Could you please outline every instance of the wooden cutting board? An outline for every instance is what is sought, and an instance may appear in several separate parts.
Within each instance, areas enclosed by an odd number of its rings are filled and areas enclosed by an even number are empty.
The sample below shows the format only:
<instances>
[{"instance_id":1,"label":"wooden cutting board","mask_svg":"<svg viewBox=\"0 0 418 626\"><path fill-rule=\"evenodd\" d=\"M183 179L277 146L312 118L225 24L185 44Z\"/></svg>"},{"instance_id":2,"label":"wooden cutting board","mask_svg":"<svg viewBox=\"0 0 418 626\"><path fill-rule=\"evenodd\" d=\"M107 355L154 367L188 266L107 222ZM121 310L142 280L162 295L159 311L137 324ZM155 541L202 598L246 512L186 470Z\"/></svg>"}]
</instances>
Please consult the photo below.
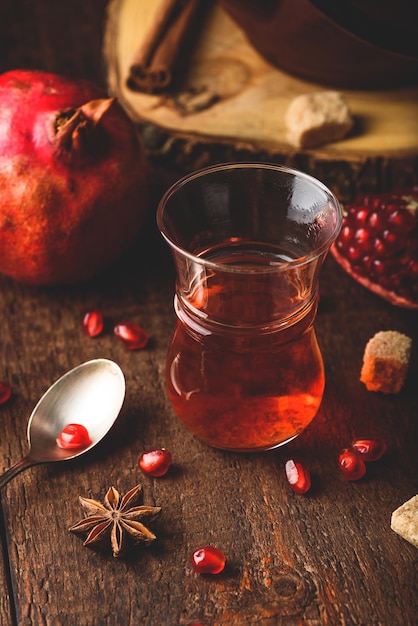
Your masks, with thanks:
<instances>
[{"instance_id":1,"label":"wooden cutting board","mask_svg":"<svg viewBox=\"0 0 418 626\"><path fill-rule=\"evenodd\" d=\"M323 85L307 82L278 70L263 59L248 42L244 34L216 3L207 15L195 48L191 51L188 68L180 89L173 93L154 95L132 91L127 85L130 65L142 40L146 35L161 0L110 0L107 13L104 48L109 91L117 97L140 128L149 158L157 165L179 174L222 161L242 160L278 162L304 170L321 179L344 201L363 191L383 191L398 185L418 184L418 86L375 91L344 91L355 120L355 128L345 139L309 150L297 150L287 142L284 116L291 100L299 94L330 89Z\"/></svg>"}]
</instances>

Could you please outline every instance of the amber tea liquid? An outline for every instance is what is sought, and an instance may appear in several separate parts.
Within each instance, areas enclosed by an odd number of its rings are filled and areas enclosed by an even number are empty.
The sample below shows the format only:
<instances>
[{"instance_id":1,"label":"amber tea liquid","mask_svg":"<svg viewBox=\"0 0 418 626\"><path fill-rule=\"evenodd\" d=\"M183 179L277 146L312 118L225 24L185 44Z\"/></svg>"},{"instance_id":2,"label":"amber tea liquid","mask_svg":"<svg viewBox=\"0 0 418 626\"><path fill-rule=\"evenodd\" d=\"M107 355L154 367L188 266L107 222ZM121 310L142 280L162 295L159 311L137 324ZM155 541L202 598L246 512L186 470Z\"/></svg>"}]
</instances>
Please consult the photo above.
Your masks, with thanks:
<instances>
[{"instance_id":1,"label":"amber tea liquid","mask_svg":"<svg viewBox=\"0 0 418 626\"><path fill-rule=\"evenodd\" d=\"M308 269L295 267L286 272L279 269L298 255L269 245L232 239L227 242L201 252L199 258L210 263L195 276L186 290L183 285L175 302L178 324L168 352L166 373L168 395L178 417L190 431L202 440L218 448L240 451L266 450L284 444L298 435L313 419L320 405L324 389L324 369L313 326L316 309L316 296L308 298L304 272Z\"/></svg>"}]
</instances>

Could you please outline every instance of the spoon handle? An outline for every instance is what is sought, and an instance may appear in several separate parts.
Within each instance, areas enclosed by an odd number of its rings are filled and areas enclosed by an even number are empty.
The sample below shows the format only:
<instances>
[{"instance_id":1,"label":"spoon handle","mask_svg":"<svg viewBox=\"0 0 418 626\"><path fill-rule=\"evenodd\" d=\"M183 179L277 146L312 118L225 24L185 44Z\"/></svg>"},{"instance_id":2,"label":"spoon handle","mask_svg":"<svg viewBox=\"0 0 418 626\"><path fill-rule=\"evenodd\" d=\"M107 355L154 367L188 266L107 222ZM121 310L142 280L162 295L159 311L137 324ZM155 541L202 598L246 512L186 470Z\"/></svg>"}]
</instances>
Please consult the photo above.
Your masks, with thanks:
<instances>
[{"instance_id":1,"label":"spoon handle","mask_svg":"<svg viewBox=\"0 0 418 626\"><path fill-rule=\"evenodd\" d=\"M36 464L36 462L28 456L22 457L22 459L7 470L0 476L0 490L4 486L13 478L21 472L26 469Z\"/></svg>"}]
</instances>

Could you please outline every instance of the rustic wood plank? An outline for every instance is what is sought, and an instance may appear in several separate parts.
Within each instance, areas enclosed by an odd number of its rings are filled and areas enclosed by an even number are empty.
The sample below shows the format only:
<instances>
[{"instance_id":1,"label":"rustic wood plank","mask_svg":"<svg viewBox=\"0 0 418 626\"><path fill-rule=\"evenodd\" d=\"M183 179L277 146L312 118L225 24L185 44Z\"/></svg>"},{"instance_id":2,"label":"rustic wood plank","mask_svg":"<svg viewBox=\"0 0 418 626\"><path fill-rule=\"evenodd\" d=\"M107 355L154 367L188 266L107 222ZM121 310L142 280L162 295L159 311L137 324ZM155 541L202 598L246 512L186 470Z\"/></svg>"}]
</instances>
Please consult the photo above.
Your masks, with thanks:
<instances>
[{"instance_id":1,"label":"rustic wood plank","mask_svg":"<svg viewBox=\"0 0 418 626\"><path fill-rule=\"evenodd\" d=\"M411 495L416 487L416 404L413 387L417 359L404 392L394 399L369 394L358 380L363 343L379 328L392 327L415 334L416 316L380 301L347 278L329 257L323 274L321 308L316 325L327 368L327 391L320 413L307 432L287 448L266 454L242 455L214 451L191 437L175 419L165 397L163 375L165 352L175 322L172 307L173 272L167 252L150 223L149 230L133 252L95 282L69 289L41 290L24 287L2 277L0 326L6 330L0 368L15 385L14 404L2 408L2 419L9 452L1 448L3 468L23 453L27 414L46 387L65 370L96 355L113 358L120 364L127 378L127 402L119 423L103 449L82 461L69 465L31 468L5 489L5 511L11 563L16 574L14 582L20 624L118 624L123 614L134 623L159 624L163 614L167 624L187 624L196 619L209 624L297 623L326 624L371 623L394 624L415 616L415 550L389 530L390 512ZM123 492L140 480L144 486L146 502L163 506L163 513L155 528L160 539L149 549L122 563L83 548L79 539L67 533L67 526L82 517L77 500L78 494L101 498L111 483ZM370 469L369 479L357 484L346 483L335 466L337 451L356 435L366 432L381 433L389 443L388 457ZM83 335L80 323L84 310L97 305L103 307L109 324L123 317L140 321L152 335L151 347L142 353L128 353L109 332L94 341ZM194 575L189 564L190 551L204 543L216 544L228 554L228 570L216 580ZM282 466L289 452L301 454L311 465L315 489L306 497L296 497L286 486ZM135 463L142 449L162 445L170 448L176 461L172 472L162 480L141 477ZM94 616L85 612L86 602L94 607Z\"/></svg>"}]
</instances>

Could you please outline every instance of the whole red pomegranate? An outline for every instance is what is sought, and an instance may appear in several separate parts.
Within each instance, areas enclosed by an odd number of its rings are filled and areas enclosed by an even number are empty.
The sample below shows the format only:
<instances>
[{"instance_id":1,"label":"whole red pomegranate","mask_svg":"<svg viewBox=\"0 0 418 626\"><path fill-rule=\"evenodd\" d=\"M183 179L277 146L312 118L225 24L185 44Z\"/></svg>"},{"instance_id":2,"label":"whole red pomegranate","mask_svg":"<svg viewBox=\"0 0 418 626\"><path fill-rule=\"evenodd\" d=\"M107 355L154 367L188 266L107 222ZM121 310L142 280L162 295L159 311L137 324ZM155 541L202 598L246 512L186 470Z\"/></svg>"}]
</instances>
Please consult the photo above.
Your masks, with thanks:
<instances>
[{"instance_id":1,"label":"whole red pomegranate","mask_svg":"<svg viewBox=\"0 0 418 626\"><path fill-rule=\"evenodd\" d=\"M27 283L46 285L73 283L88 279L96 275L132 244L144 221L148 200L148 178L142 145L134 125L117 101L108 97L100 87L86 81L38 71L15 70L0 75L0 272Z\"/></svg>"}]
</instances>

